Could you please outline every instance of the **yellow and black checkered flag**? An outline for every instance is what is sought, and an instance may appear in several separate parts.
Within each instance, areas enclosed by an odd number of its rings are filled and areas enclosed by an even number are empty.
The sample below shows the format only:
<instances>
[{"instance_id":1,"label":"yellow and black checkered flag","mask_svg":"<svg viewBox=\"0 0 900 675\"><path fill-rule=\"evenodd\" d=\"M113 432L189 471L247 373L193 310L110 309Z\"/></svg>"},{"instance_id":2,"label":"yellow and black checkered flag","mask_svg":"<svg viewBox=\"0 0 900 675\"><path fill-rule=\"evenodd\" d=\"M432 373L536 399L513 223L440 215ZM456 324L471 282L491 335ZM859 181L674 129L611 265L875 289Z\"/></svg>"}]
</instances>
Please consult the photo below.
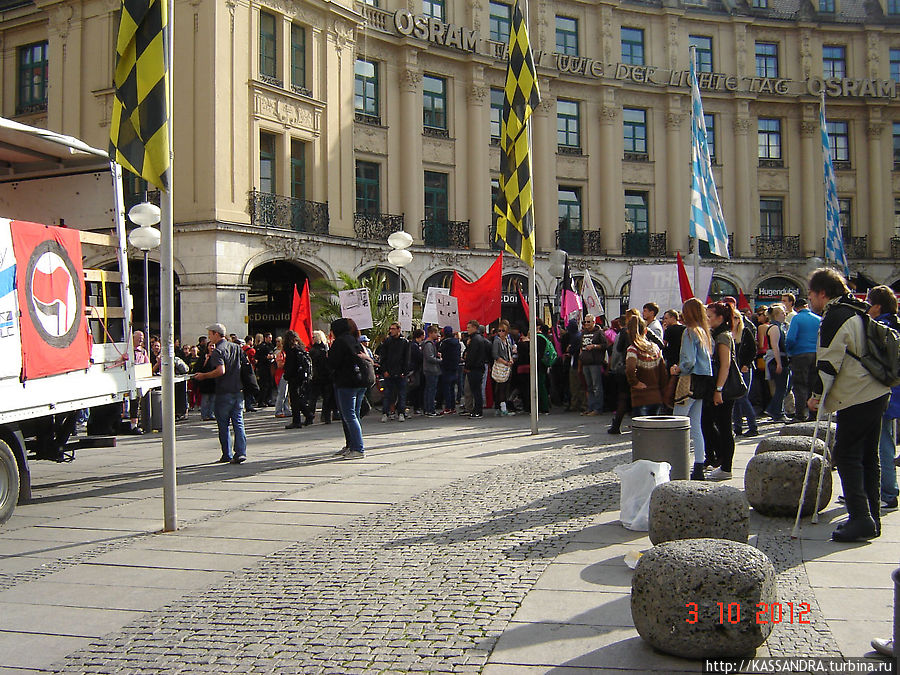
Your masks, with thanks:
<instances>
[{"instance_id":1,"label":"yellow and black checkered flag","mask_svg":"<svg viewBox=\"0 0 900 675\"><path fill-rule=\"evenodd\" d=\"M168 100L169 72L168 64L167 7L166 0L123 0L121 19L117 42L117 61L114 79L115 93L111 124L110 156L123 167L164 191L168 190L169 146L169 121Z\"/></svg>"},{"instance_id":2,"label":"yellow and black checkered flag","mask_svg":"<svg viewBox=\"0 0 900 675\"><path fill-rule=\"evenodd\" d=\"M540 101L536 72L524 17L517 0L513 12L509 44L509 59L505 89L505 96L501 128L501 162L498 194L494 207L496 218L496 239L500 248L515 255L528 264L534 266L535 238L533 220L533 194L527 121Z\"/></svg>"}]
</instances>

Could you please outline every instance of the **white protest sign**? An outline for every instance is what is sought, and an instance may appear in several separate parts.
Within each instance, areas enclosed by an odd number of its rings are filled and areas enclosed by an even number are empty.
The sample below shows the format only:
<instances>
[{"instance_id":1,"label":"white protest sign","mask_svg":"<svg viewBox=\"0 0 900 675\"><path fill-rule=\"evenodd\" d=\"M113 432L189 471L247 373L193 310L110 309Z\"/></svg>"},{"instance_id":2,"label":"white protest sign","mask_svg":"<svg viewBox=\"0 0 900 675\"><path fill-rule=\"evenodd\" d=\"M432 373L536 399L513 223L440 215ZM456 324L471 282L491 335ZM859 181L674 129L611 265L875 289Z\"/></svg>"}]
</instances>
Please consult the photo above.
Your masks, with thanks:
<instances>
[{"instance_id":1,"label":"white protest sign","mask_svg":"<svg viewBox=\"0 0 900 675\"><path fill-rule=\"evenodd\" d=\"M640 309L648 302L655 302L662 312L668 309L675 309L680 310L683 304L680 293L678 281L676 264L665 264L661 265L635 265L632 269L631 287L628 307ZM698 288L694 289L695 296L705 303L714 270L710 267L700 267L699 281ZM691 278L693 269L688 271Z\"/></svg>"},{"instance_id":2,"label":"white protest sign","mask_svg":"<svg viewBox=\"0 0 900 675\"><path fill-rule=\"evenodd\" d=\"M339 297L342 317L353 319L360 330L374 327L369 299L368 289L364 288L339 291Z\"/></svg>"},{"instance_id":3,"label":"white protest sign","mask_svg":"<svg viewBox=\"0 0 900 675\"><path fill-rule=\"evenodd\" d=\"M429 287L427 290L426 302L423 312L423 323L428 324L439 324L437 312L436 298L440 295L449 295L451 289L439 287Z\"/></svg>"},{"instance_id":4,"label":"white protest sign","mask_svg":"<svg viewBox=\"0 0 900 675\"><path fill-rule=\"evenodd\" d=\"M398 314L398 321L402 331L407 332L412 331L413 305L413 294L408 292L399 293Z\"/></svg>"},{"instance_id":5,"label":"white protest sign","mask_svg":"<svg viewBox=\"0 0 900 675\"><path fill-rule=\"evenodd\" d=\"M591 313L596 319L605 314L605 311L595 288L589 271L585 269L584 276L584 280L582 290L582 294L584 301L584 308L586 312Z\"/></svg>"},{"instance_id":6,"label":"white protest sign","mask_svg":"<svg viewBox=\"0 0 900 675\"><path fill-rule=\"evenodd\" d=\"M458 303L458 299L453 296L440 294L435 297L437 313L437 322L439 326L450 326L455 330L461 329L459 321Z\"/></svg>"}]
</instances>

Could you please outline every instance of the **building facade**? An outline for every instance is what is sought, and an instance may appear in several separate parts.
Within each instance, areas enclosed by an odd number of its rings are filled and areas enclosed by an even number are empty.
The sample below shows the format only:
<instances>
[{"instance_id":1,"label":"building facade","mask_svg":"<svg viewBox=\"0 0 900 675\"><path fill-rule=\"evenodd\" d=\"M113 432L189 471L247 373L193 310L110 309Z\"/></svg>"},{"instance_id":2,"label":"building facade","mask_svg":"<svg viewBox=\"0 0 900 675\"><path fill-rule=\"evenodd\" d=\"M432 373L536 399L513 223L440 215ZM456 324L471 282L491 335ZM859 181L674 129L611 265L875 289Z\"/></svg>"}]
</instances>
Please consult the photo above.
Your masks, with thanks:
<instances>
[{"instance_id":1,"label":"building facade","mask_svg":"<svg viewBox=\"0 0 900 675\"><path fill-rule=\"evenodd\" d=\"M262 0L176 0L174 90L176 265L182 336L190 340L216 319L240 334L287 327L293 283L347 272L358 278L378 267L390 274L388 293L398 290L396 271L387 267L387 235L401 227L414 236L413 262L401 271L405 290L444 284L454 269L471 280L484 272L498 253L492 249L492 196L498 177L500 120L511 3L500 0ZM900 102L900 0L797 0L668 0L623 2L530 0L529 24L543 98L532 123L539 294L549 302L559 283L548 273L547 254L558 247L569 251L574 269L589 269L613 316L627 306L632 264L672 261L677 250L687 254L690 171L690 47L694 45L717 185L731 238L732 259L705 259L714 269L713 296L743 292L764 301L783 290L802 289L806 273L823 262L824 195L818 102L823 91L848 256L859 284L900 282ZM104 148L108 142L118 5L117 0L0 0L0 114L72 135ZM514 313L516 283L527 273L523 265L507 258L504 303ZM126 189L138 200L146 187L131 179Z\"/></svg>"}]
</instances>

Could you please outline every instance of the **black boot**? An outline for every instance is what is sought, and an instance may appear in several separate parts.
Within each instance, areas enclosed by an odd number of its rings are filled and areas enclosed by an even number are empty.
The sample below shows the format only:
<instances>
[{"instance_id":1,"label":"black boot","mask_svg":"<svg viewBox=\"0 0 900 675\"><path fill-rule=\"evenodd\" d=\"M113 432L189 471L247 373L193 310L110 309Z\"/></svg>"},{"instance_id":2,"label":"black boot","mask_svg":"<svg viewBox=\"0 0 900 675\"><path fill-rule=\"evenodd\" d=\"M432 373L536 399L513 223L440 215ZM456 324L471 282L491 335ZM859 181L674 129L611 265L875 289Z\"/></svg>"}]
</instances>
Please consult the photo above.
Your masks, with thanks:
<instances>
[{"instance_id":1,"label":"black boot","mask_svg":"<svg viewBox=\"0 0 900 675\"><path fill-rule=\"evenodd\" d=\"M704 463L694 463L692 471L690 475L690 480L702 481L706 480L703 469L704 467Z\"/></svg>"},{"instance_id":2,"label":"black boot","mask_svg":"<svg viewBox=\"0 0 900 675\"><path fill-rule=\"evenodd\" d=\"M880 503L876 503L875 519L870 509L870 501L864 482L863 467L855 464L839 466L839 473L841 480L845 504L848 514L848 520L837 527L832 535L832 540L838 542L847 542L864 541L876 537L879 529L876 524L876 519L879 515Z\"/></svg>"},{"instance_id":3,"label":"black boot","mask_svg":"<svg viewBox=\"0 0 900 675\"><path fill-rule=\"evenodd\" d=\"M615 415L609 428L608 427L607 433L613 435L617 435L621 433L620 428L622 418Z\"/></svg>"}]
</instances>

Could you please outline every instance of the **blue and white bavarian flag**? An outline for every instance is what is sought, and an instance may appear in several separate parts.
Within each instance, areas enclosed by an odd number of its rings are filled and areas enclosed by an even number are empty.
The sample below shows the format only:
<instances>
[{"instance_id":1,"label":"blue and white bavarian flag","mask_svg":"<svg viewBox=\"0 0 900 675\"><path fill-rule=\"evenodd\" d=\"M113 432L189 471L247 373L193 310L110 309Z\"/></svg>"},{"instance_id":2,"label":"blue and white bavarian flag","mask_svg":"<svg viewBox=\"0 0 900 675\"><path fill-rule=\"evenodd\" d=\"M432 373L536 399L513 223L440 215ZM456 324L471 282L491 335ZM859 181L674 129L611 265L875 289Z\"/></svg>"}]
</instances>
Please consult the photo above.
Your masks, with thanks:
<instances>
[{"instance_id":1,"label":"blue and white bavarian flag","mask_svg":"<svg viewBox=\"0 0 900 675\"><path fill-rule=\"evenodd\" d=\"M844 248L842 232L840 224L839 206L834 169L832 159L825 115L824 91L820 103L820 123L824 165L825 205L825 259L841 266L845 275L849 275L849 267Z\"/></svg>"},{"instance_id":2,"label":"blue and white bavarian flag","mask_svg":"<svg viewBox=\"0 0 900 675\"><path fill-rule=\"evenodd\" d=\"M690 75L692 95L691 160L692 170L690 224L690 236L699 240L707 241L711 253L717 256L728 258L728 235L712 172L705 120L696 76L695 51L692 46L691 55Z\"/></svg>"}]
</instances>

